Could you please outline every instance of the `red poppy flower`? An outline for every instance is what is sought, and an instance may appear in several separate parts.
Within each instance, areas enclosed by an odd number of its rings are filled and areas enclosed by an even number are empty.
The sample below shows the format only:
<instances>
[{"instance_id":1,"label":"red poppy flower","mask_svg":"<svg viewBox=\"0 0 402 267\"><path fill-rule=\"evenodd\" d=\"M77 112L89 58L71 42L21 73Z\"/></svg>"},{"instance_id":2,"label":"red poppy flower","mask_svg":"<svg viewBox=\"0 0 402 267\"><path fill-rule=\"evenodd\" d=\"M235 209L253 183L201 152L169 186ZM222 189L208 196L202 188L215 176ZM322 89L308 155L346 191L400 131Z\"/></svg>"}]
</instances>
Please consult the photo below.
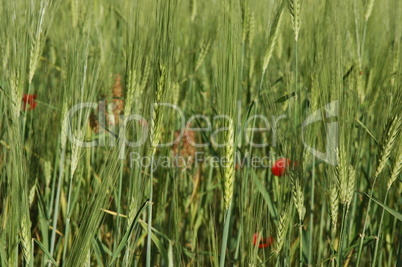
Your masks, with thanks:
<instances>
[{"instance_id":1,"label":"red poppy flower","mask_svg":"<svg viewBox=\"0 0 402 267\"><path fill-rule=\"evenodd\" d=\"M271 246L274 242L274 238L271 236L270 236L266 238L261 238L258 244L257 242L259 238L259 234L257 233L256 232L253 236L253 243L256 247L258 245L259 248L265 248Z\"/></svg>"},{"instance_id":2,"label":"red poppy flower","mask_svg":"<svg viewBox=\"0 0 402 267\"><path fill-rule=\"evenodd\" d=\"M27 107L27 103L29 105L29 109L32 110L36 107L37 103L36 104L35 100L37 97L37 95L35 94L24 94L22 100L23 108L25 111Z\"/></svg>"},{"instance_id":3,"label":"red poppy flower","mask_svg":"<svg viewBox=\"0 0 402 267\"><path fill-rule=\"evenodd\" d=\"M271 169L272 174L279 177L284 175L286 171L290 164L290 160L286 158L281 158L277 160L271 168Z\"/></svg>"}]
</instances>

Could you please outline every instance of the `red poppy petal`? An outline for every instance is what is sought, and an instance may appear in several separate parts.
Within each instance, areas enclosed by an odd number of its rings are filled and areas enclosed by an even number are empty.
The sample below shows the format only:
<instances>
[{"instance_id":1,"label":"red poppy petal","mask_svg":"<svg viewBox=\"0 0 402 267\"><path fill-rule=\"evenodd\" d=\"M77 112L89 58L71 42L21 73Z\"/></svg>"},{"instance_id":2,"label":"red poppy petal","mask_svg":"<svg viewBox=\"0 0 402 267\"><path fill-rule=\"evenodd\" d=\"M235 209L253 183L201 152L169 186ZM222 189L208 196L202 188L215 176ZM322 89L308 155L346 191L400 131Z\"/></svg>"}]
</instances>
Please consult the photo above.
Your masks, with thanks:
<instances>
[{"instance_id":1,"label":"red poppy petal","mask_svg":"<svg viewBox=\"0 0 402 267\"><path fill-rule=\"evenodd\" d=\"M257 243L258 238L258 234L256 232L253 236L253 244L256 245Z\"/></svg>"},{"instance_id":2,"label":"red poppy petal","mask_svg":"<svg viewBox=\"0 0 402 267\"><path fill-rule=\"evenodd\" d=\"M22 98L22 101L28 103L26 102L30 103L34 101L37 97L37 95L35 94L24 94Z\"/></svg>"},{"instance_id":3,"label":"red poppy petal","mask_svg":"<svg viewBox=\"0 0 402 267\"><path fill-rule=\"evenodd\" d=\"M271 171L273 175L277 176L281 176L285 174L286 170L289 166L290 164L290 160L286 158L281 158L277 160L271 168Z\"/></svg>"},{"instance_id":4,"label":"red poppy petal","mask_svg":"<svg viewBox=\"0 0 402 267\"><path fill-rule=\"evenodd\" d=\"M270 237L266 238L266 242L268 246L269 246L273 245L274 241L274 238L272 236L268 236Z\"/></svg>"},{"instance_id":5,"label":"red poppy petal","mask_svg":"<svg viewBox=\"0 0 402 267\"><path fill-rule=\"evenodd\" d=\"M30 102L30 110L32 110L36 107L37 103L36 102L32 102L31 104Z\"/></svg>"},{"instance_id":6,"label":"red poppy petal","mask_svg":"<svg viewBox=\"0 0 402 267\"><path fill-rule=\"evenodd\" d=\"M259 248L266 248L274 244L274 238L272 236L268 236L270 237L260 239L260 241L257 245L257 241L259 237L258 233L255 233L253 236L253 243L256 247L258 245Z\"/></svg>"}]
</instances>

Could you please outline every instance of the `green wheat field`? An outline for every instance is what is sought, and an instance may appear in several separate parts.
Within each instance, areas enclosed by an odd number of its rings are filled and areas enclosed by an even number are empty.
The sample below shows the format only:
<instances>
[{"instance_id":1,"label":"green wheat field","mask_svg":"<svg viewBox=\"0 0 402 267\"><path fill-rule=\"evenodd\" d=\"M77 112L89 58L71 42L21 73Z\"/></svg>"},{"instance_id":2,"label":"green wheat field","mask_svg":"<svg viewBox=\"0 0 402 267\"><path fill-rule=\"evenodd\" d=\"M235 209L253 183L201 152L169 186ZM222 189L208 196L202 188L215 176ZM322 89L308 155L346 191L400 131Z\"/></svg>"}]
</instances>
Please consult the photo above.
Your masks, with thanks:
<instances>
[{"instance_id":1,"label":"green wheat field","mask_svg":"<svg viewBox=\"0 0 402 267\"><path fill-rule=\"evenodd\" d=\"M402 1L362 0L340 1L306 0L84 0L3 0L0 5L0 266L374 266L402 266Z\"/></svg>"}]
</instances>

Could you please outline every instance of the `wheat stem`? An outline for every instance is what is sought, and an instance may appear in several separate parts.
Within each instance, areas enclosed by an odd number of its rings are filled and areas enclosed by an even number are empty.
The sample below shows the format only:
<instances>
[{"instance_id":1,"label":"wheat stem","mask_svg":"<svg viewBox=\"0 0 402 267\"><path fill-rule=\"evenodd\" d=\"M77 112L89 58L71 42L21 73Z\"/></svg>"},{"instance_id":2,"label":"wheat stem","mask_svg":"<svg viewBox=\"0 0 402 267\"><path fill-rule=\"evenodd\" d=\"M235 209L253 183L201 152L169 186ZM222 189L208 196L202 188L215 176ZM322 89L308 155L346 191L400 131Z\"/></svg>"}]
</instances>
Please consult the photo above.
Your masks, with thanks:
<instances>
[{"instance_id":1,"label":"wheat stem","mask_svg":"<svg viewBox=\"0 0 402 267\"><path fill-rule=\"evenodd\" d=\"M399 129L402 123L402 121L396 114L390 121L386 130L384 138L382 143L380 156L375 174L373 183L370 192L369 196L370 196L368 204L360 242L359 247L357 261L357 265L359 265L361 260L361 256L365 235L365 231L367 226L371 203L372 198L374 191L378 175L382 172L388 159L392 149L395 141L399 132Z\"/></svg>"}]
</instances>

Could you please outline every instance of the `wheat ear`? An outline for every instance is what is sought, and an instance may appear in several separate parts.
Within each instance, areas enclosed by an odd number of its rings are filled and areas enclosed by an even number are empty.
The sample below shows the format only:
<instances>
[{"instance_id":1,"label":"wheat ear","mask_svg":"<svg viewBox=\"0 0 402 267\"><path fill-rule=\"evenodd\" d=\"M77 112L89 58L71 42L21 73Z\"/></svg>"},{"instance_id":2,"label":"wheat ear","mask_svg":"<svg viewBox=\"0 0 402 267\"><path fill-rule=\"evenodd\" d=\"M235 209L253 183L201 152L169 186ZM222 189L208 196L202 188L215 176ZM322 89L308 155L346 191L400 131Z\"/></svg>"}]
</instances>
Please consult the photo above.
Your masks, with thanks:
<instances>
[{"instance_id":1,"label":"wheat ear","mask_svg":"<svg viewBox=\"0 0 402 267\"><path fill-rule=\"evenodd\" d=\"M353 197L354 192L355 188L355 176L356 178L355 170L352 165L348 165L346 157L346 149L341 145L341 151L338 150L338 164L336 167L336 175L338 180L337 182L339 186L339 200L342 205L349 206Z\"/></svg>"},{"instance_id":2,"label":"wheat ear","mask_svg":"<svg viewBox=\"0 0 402 267\"><path fill-rule=\"evenodd\" d=\"M330 213L332 228L333 233L336 233L337 227L338 216L339 206L338 187L337 183L336 182L332 182L330 186Z\"/></svg>"},{"instance_id":3,"label":"wheat ear","mask_svg":"<svg viewBox=\"0 0 402 267\"><path fill-rule=\"evenodd\" d=\"M369 2L366 9L365 16L365 21L367 22L370 17L371 16L374 4L374 0L369 0Z\"/></svg>"},{"instance_id":4,"label":"wheat ear","mask_svg":"<svg viewBox=\"0 0 402 267\"><path fill-rule=\"evenodd\" d=\"M129 72L127 86L126 102L124 108L124 113L125 117L129 116L131 114L131 110L134 100L134 96L136 95L137 81L137 74L135 70L131 70L130 68Z\"/></svg>"},{"instance_id":5,"label":"wheat ear","mask_svg":"<svg viewBox=\"0 0 402 267\"><path fill-rule=\"evenodd\" d=\"M355 189L356 173L356 172L353 166L351 165L349 166L348 179L348 183L346 199L345 203L348 207L349 206L353 198L354 193Z\"/></svg>"},{"instance_id":6,"label":"wheat ear","mask_svg":"<svg viewBox=\"0 0 402 267\"><path fill-rule=\"evenodd\" d=\"M41 1L38 24L36 30L35 35L33 40L32 40L30 53L29 70L29 83L31 83L38 64L39 58L41 53L42 53L45 43L46 32L44 28L44 22L46 11L48 7L49 3L48 1Z\"/></svg>"},{"instance_id":7,"label":"wheat ear","mask_svg":"<svg viewBox=\"0 0 402 267\"><path fill-rule=\"evenodd\" d=\"M402 169L402 146L400 146L399 152L397 155L397 156L393 169L391 173L390 179L388 181L387 186L387 190L389 190L394 181L395 181L400 173L401 173Z\"/></svg>"},{"instance_id":8,"label":"wheat ear","mask_svg":"<svg viewBox=\"0 0 402 267\"><path fill-rule=\"evenodd\" d=\"M300 28L301 21L300 20L301 4L301 0L289 0L288 3L289 10L291 15L292 26L293 28L295 41L297 42Z\"/></svg>"},{"instance_id":9,"label":"wheat ear","mask_svg":"<svg viewBox=\"0 0 402 267\"><path fill-rule=\"evenodd\" d=\"M163 93L165 85L166 75L166 69L164 66L160 66L160 72L161 72L157 87L155 98L155 102L153 107L152 114L150 129L150 138L152 150L152 156L154 156L156 152L156 149L159 143L161 135L160 132L159 121L160 119L159 104L162 98Z\"/></svg>"},{"instance_id":10,"label":"wheat ear","mask_svg":"<svg viewBox=\"0 0 402 267\"><path fill-rule=\"evenodd\" d=\"M199 69L203 62L206 56L207 55L210 48L211 42L210 40L209 40L205 42L201 48L199 57L198 58L195 65L195 72Z\"/></svg>"},{"instance_id":11,"label":"wheat ear","mask_svg":"<svg viewBox=\"0 0 402 267\"><path fill-rule=\"evenodd\" d=\"M300 184L300 180L298 179L294 180L294 175L292 171L291 175L292 193L294 203L299 217L299 221L303 221L306 211L304 204L304 196L303 191Z\"/></svg>"},{"instance_id":12,"label":"wheat ear","mask_svg":"<svg viewBox=\"0 0 402 267\"><path fill-rule=\"evenodd\" d=\"M26 267L31 265L32 253L31 233L30 229L31 227L31 223L29 218L26 214L22 216L21 225L21 242L24 258L26 263Z\"/></svg>"},{"instance_id":13,"label":"wheat ear","mask_svg":"<svg viewBox=\"0 0 402 267\"><path fill-rule=\"evenodd\" d=\"M228 210L232 200L233 192L233 185L235 176L234 161L234 126L232 120L229 125L227 134L226 138L227 144L225 147L225 155L228 161L228 166L225 167L224 172L224 187L225 185L224 191L224 195L225 209Z\"/></svg>"},{"instance_id":14,"label":"wheat ear","mask_svg":"<svg viewBox=\"0 0 402 267\"><path fill-rule=\"evenodd\" d=\"M271 28L270 35L268 42L267 50L266 50L263 62L263 73L265 73L273 53L279 34L280 25L281 25L283 18L284 10L284 6L282 3L277 11L273 24Z\"/></svg>"},{"instance_id":15,"label":"wheat ear","mask_svg":"<svg viewBox=\"0 0 402 267\"><path fill-rule=\"evenodd\" d=\"M278 224L277 228L278 226L277 234L275 251L278 255L279 253L283 247L287 233L288 227L288 215L287 213L283 211L280 215Z\"/></svg>"},{"instance_id":16,"label":"wheat ear","mask_svg":"<svg viewBox=\"0 0 402 267\"><path fill-rule=\"evenodd\" d=\"M396 115L391 120L387 127L386 134L383 140L381 148L380 156L377 167L375 175L375 178L379 177L378 176L383 170L389 158L391 151L394 146L395 141L398 135L400 128L402 124L402 119Z\"/></svg>"}]
</instances>

